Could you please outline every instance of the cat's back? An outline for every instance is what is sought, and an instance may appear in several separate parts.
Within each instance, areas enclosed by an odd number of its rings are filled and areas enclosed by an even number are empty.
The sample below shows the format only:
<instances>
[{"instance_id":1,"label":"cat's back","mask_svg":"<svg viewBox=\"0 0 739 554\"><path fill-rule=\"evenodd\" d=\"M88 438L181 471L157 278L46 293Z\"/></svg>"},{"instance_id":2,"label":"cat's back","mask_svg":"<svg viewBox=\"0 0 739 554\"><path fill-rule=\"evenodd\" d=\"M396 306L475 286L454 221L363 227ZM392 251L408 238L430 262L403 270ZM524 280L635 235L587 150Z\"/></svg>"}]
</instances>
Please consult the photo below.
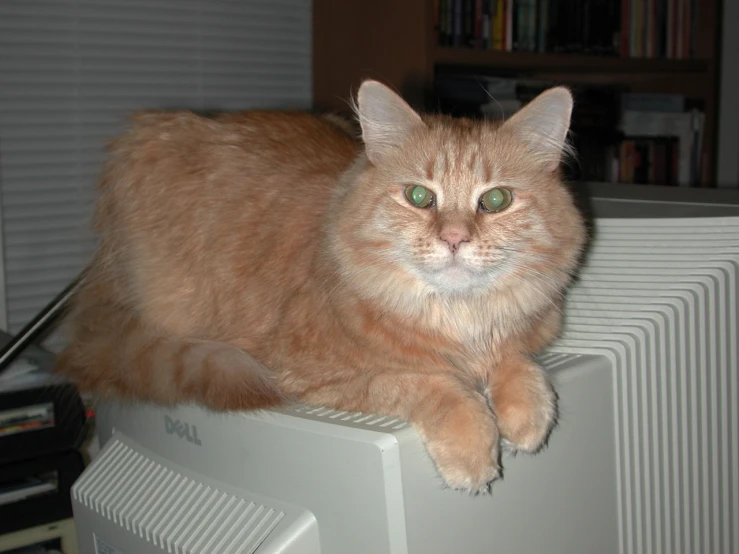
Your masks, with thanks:
<instances>
[{"instance_id":1,"label":"cat's back","mask_svg":"<svg viewBox=\"0 0 739 554\"><path fill-rule=\"evenodd\" d=\"M187 111L173 112L144 112L133 115L130 129L111 143L110 158L100 184L97 220L98 231L103 233L117 227L150 233L146 240L153 243L168 234L195 231L201 234L218 221L224 224L248 221L253 229L273 227L273 221L284 221L286 213L307 225L325 209L340 176L350 166L358 151L358 142L344 127L328 118L300 112L255 111L206 117Z\"/></svg>"},{"instance_id":2,"label":"cat's back","mask_svg":"<svg viewBox=\"0 0 739 554\"><path fill-rule=\"evenodd\" d=\"M187 314L200 313L205 322L205 305L214 304L213 291L230 302L240 294L259 299L266 304L279 305L281 291L292 289L307 279L314 253L320 244L324 216L341 175L352 163L359 149L357 140L344 128L331 119L298 112L257 111L207 117L188 112L154 112L135 115L130 130L112 143L110 160L100 184L96 228L106 245L99 263L106 267L117 267L130 297L135 299L140 308L152 314L171 314L172 319L185 321ZM224 320L224 313L213 314L213 321ZM273 286L278 279L284 287Z\"/></svg>"},{"instance_id":3,"label":"cat's back","mask_svg":"<svg viewBox=\"0 0 739 554\"><path fill-rule=\"evenodd\" d=\"M130 128L120 137L111 143L109 170L123 169L128 173L139 170L148 176L147 181L155 181L161 171L182 172L181 178L194 171L213 182L216 177L238 170L243 172L228 183L235 184L261 177L335 174L346 169L356 155L358 148L357 140L351 135L349 124L343 125L341 119L296 111L254 111L221 114L209 117L189 111L150 111L132 115ZM161 186L182 186L169 179L162 179ZM221 186L229 186L225 181Z\"/></svg>"}]
</instances>

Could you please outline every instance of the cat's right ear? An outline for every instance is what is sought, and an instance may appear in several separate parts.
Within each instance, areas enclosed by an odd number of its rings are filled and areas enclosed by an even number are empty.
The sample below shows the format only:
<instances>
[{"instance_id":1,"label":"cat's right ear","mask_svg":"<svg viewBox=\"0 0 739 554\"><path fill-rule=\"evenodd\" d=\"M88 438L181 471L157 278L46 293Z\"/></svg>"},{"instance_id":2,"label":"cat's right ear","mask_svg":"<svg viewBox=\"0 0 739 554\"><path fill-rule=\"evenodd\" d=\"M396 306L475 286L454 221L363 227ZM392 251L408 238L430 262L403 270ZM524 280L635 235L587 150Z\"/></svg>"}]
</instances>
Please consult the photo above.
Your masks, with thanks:
<instances>
[{"instance_id":1,"label":"cat's right ear","mask_svg":"<svg viewBox=\"0 0 739 554\"><path fill-rule=\"evenodd\" d=\"M425 125L419 115L397 94L385 85L373 80L368 80L363 82L359 89L355 108L361 127L367 155L372 164L380 164L384 158L398 148L412 131L420 126Z\"/></svg>"}]
</instances>

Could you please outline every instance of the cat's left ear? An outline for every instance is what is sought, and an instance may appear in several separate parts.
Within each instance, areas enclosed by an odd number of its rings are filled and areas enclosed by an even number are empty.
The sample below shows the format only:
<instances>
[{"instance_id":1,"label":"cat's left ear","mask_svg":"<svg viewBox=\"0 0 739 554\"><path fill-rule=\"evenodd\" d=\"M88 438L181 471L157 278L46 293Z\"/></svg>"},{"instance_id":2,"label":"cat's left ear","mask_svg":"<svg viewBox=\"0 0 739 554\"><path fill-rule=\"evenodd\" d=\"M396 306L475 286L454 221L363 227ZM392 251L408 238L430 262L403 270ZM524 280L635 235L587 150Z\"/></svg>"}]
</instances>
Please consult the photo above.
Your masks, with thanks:
<instances>
[{"instance_id":1,"label":"cat's left ear","mask_svg":"<svg viewBox=\"0 0 739 554\"><path fill-rule=\"evenodd\" d=\"M425 125L420 117L401 97L386 86L376 81L368 80L362 83L358 92L356 109L368 158L373 164L380 164L385 157L397 149L406 139L413 130Z\"/></svg>"},{"instance_id":2,"label":"cat's left ear","mask_svg":"<svg viewBox=\"0 0 739 554\"><path fill-rule=\"evenodd\" d=\"M571 93L566 87L556 87L545 91L530 102L505 122L504 126L513 130L528 146L534 158L545 166L546 170L556 170L564 154L571 154L571 148L567 141L573 105L573 98Z\"/></svg>"}]
</instances>

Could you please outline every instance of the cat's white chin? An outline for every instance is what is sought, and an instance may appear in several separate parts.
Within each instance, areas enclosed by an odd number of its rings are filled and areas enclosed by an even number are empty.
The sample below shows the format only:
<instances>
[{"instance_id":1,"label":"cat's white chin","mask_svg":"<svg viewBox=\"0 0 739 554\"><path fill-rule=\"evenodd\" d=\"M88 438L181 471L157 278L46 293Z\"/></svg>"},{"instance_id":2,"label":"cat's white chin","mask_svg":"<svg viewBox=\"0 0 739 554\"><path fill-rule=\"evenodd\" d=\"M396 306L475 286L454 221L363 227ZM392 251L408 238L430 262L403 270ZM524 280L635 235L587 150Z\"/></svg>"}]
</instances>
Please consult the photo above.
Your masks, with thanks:
<instances>
[{"instance_id":1,"label":"cat's white chin","mask_svg":"<svg viewBox=\"0 0 739 554\"><path fill-rule=\"evenodd\" d=\"M459 264L455 264L431 271L425 272L424 280L436 290L443 293L453 293L457 294L478 291L482 289L489 288L491 284L491 276L472 269Z\"/></svg>"}]
</instances>

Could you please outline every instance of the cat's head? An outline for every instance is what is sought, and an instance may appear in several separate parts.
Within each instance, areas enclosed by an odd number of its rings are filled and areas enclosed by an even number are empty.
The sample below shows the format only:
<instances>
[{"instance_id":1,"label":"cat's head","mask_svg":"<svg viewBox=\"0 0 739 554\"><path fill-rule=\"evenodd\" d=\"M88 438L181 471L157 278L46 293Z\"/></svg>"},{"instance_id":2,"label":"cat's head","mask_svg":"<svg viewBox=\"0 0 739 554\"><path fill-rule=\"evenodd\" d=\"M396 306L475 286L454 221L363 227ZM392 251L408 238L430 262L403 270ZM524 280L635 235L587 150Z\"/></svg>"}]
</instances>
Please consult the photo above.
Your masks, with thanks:
<instances>
[{"instance_id":1,"label":"cat's head","mask_svg":"<svg viewBox=\"0 0 739 554\"><path fill-rule=\"evenodd\" d=\"M573 101L569 90L557 87L544 92L504 123L458 119L440 116L420 116L394 92L378 82L365 81L359 90L356 107L366 154L349 174L337 205L335 245L345 276L356 281L367 295L392 298L395 303L404 303L403 294L421 298L436 295L460 297L533 288L536 294L550 296L562 290L576 264L585 236L582 219L561 179L560 162L569 152L567 137Z\"/></svg>"}]
</instances>

